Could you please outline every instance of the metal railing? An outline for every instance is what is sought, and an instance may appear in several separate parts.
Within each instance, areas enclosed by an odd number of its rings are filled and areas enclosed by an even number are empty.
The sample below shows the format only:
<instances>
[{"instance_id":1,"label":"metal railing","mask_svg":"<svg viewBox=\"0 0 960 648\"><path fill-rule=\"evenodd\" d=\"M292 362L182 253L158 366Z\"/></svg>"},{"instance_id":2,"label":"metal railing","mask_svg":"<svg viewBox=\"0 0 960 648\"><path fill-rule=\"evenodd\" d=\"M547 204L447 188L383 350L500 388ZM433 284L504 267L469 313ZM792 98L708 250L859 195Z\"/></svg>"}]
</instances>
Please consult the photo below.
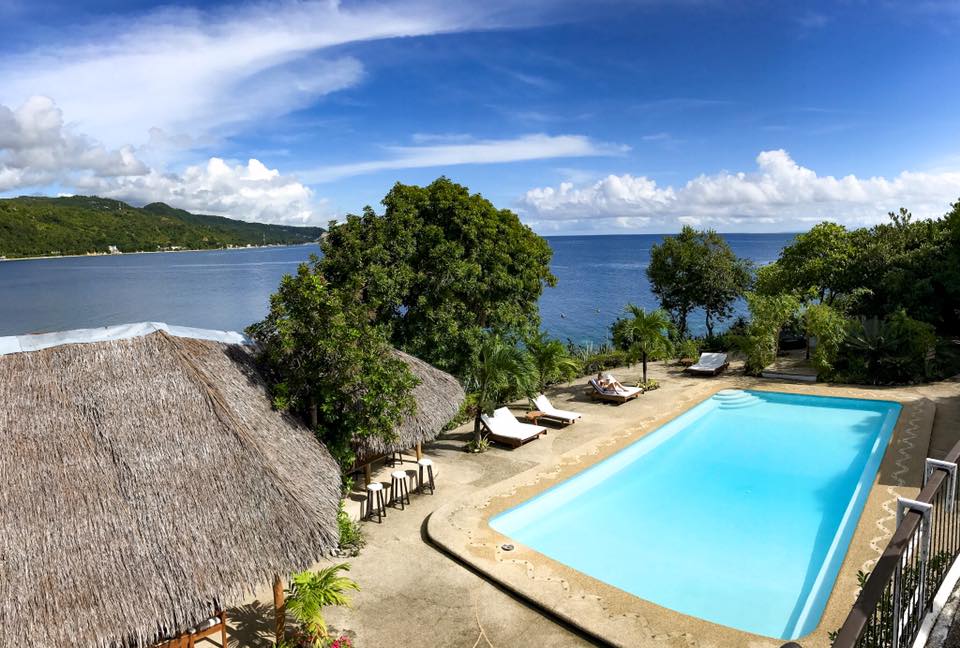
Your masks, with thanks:
<instances>
[{"instance_id":1,"label":"metal railing","mask_svg":"<svg viewBox=\"0 0 960 648\"><path fill-rule=\"evenodd\" d=\"M915 501L898 497L896 530L882 555L865 581L851 611L841 627L832 638L832 648L909 648L917 637L926 614L931 611L934 598L960 550L960 514L957 503L957 464L960 457L960 442L953 447L944 460L926 459L924 485ZM800 648L799 644L790 641L782 648Z\"/></svg>"}]
</instances>

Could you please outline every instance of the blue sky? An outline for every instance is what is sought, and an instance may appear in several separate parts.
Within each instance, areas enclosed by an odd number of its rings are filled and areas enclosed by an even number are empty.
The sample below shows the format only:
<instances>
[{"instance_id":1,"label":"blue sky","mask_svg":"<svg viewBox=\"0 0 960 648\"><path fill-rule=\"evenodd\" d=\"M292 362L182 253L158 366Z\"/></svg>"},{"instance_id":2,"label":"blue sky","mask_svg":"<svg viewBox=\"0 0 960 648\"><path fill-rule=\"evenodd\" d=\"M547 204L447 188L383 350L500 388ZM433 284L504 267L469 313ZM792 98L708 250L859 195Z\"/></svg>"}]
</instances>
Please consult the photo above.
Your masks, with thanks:
<instances>
[{"instance_id":1,"label":"blue sky","mask_svg":"<svg viewBox=\"0 0 960 648\"><path fill-rule=\"evenodd\" d=\"M960 39L960 2L780 2L771 1L605 2L378 2L161 5L132 2L61 4L0 0L0 193L99 193L139 203L160 200L192 210L271 222L320 223L379 201L394 182L425 183L445 174L518 213L541 233L670 232L687 223L729 231L797 231L827 217L852 226L876 222L903 204L924 218L941 214L960 196Z\"/></svg>"}]
</instances>

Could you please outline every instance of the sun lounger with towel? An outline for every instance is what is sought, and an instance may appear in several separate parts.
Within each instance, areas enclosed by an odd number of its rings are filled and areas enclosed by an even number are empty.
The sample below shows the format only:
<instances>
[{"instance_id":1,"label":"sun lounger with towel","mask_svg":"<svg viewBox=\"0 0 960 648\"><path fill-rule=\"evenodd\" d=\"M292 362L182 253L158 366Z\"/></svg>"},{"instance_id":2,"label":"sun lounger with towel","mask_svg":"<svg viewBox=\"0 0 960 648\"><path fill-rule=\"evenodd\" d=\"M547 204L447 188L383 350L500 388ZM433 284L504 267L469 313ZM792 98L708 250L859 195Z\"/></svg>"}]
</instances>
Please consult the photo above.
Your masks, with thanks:
<instances>
[{"instance_id":1,"label":"sun lounger with towel","mask_svg":"<svg viewBox=\"0 0 960 648\"><path fill-rule=\"evenodd\" d=\"M566 424L571 424L583 416L579 413L558 409L554 407L547 397L543 394L539 394L534 401L537 410L543 413L541 418L545 418L557 421Z\"/></svg>"},{"instance_id":2,"label":"sun lounger with towel","mask_svg":"<svg viewBox=\"0 0 960 648\"><path fill-rule=\"evenodd\" d=\"M502 407L494 411L493 416L481 415L481 420L489 432L488 436L491 440L506 444L516 448L527 442L547 433L547 429L541 426L521 423L508 408Z\"/></svg>"},{"instance_id":3,"label":"sun lounger with towel","mask_svg":"<svg viewBox=\"0 0 960 648\"><path fill-rule=\"evenodd\" d=\"M643 393L643 389L639 387L629 387L620 385L620 383L613 380L614 386L608 386L613 378L608 374L605 378L604 384L599 383L596 378L591 378L589 384L592 388L589 393L591 398L618 403L622 403L637 397Z\"/></svg>"},{"instance_id":4,"label":"sun lounger with towel","mask_svg":"<svg viewBox=\"0 0 960 648\"><path fill-rule=\"evenodd\" d=\"M687 368L688 372L709 375L716 375L728 367L729 363L727 359L727 354L723 353L702 353L697 363Z\"/></svg>"}]
</instances>

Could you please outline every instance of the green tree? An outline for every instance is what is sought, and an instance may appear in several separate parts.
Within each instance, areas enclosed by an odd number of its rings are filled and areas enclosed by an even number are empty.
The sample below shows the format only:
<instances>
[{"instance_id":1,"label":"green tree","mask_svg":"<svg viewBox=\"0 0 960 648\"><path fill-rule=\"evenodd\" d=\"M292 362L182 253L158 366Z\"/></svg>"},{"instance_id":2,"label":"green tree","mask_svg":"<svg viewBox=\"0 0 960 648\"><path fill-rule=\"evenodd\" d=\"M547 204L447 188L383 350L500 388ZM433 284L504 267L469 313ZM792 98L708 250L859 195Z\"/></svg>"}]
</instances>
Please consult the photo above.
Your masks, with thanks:
<instances>
[{"instance_id":1,"label":"green tree","mask_svg":"<svg viewBox=\"0 0 960 648\"><path fill-rule=\"evenodd\" d=\"M687 335L689 315L698 308L704 309L708 334L712 336L715 323L730 316L734 304L749 286L751 278L751 263L736 256L723 238L713 230L698 231L686 225L678 235L666 237L661 244L652 246L649 264L646 271L652 290L668 313L681 339Z\"/></svg>"},{"instance_id":2,"label":"green tree","mask_svg":"<svg viewBox=\"0 0 960 648\"><path fill-rule=\"evenodd\" d=\"M356 582L339 573L349 571L349 564L341 563L323 569L317 572L304 571L294 575L286 594L285 611L292 615L306 636L307 642L317 647L323 646L328 634L327 624L323 615L323 608L330 606L349 606L350 602L346 592L351 590L358 591L359 587Z\"/></svg>"},{"instance_id":3,"label":"green tree","mask_svg":"<svg viewBox=\"0 0 960 648\"><path fill-rule=\"evenodd\" d=\"M765 295L747 292L746 297L751 316L751 319L745 334L739 337L739 346L746 356L745 368L748 373L758 374L774 361L779 351L779 336L783 328L800 307L799 300L791 294Z\"/></svg>"},{"instance_id":4,"label":"green tree","mask_svg":"<svg viewBox=\"0 0 960 648\"><path fill-rule=\"evenodd\" d=\"M647 311L633 304L628 304L625 309L629 317L619 320L614 325L615 344L630 351L632 355L642 362L642 379L645 384L648 380L647 362L649 358L658 356L665 357L673 350L669 336L671 324L668 314L662 309Z\"/></svg>"},{"instance_id":5,"label":"green tree","mask_svg":"<svg viewBox=\"0 0 960 648\"><path fill-rule=\"evenodd\" d=\"M841 346L846 339L852 323L838 310L826 304L814 304L807 307L804 316L805 330L808 338L816 338L816 346L810 360L816 368L821 379L827 379L834 375L835 366Z\"/></svg>"},{"instance_id":6,"label":"green tree","mask_svg":"<svg viewBox=\"0 0 960 648\"><path fill-rule=\"evenodd\" d=\"M296 275L283 276L278 291L270 298L270 311L264 320L248 327L247 333L261 345L260 359L277 407L298 413L312 425L318 436L346 468L353 464L352 443L365 437L394 438L396 424L415 409L412 391L418 381L403 361L393 353L382 327L370 324L366 310L354 298L330 286L316 268L317 259L313 258L312 265L300 264Z\"/></svg>"},{"instance_id":7,"label":"green tree","mask_svg":"<svg viewBox=\"0 0 960 648\"><path fill-rule=\"evenodd\" d=\"M548 384L565 380L573 377L580 368L580 364L569 352L566 346L558 340L549 338L544 332L540 331L526 342L525 346L531 362L536 372L536 388L542 394Z\"/></svg>"},{"instance_id":8,"label":"green tree","mask_svg":"<svg viewBox=\"0 0 960 648\"><path fill-rule=\"evenodd\" d=\"M760 294L769 296L789 292L801 299L809 299L824 303L832 304L837 296L850 291L850 271L855 259L854 239L843 226L829 222L822 222L813 227L809 232L797 235L793 243L783 249L779 258L775 263L765 267L757 274L756 291Z\"/></svg>"},{"instance_id":9,"label":"green tree","mask_svg":"<svg viewBox=\"0 0 960 648\"><path fill-rule=\"evenodd\" d=\"M481 414L491 415L496 407L507 398L523 395L531 397L536 381L536 371L533 367L528 354L514 344L509 343L497 334L483 334L475 352L467 374L467 387L474 410L474 445L479 448L483 437Z\"/></svg>"},{"instance_id":10,"label":"green tree","mask_svg":"<svg viewBox=\"0 0 960 648\"><path fill-rule=\"evenodd\" d=\"M697 286L700 281L701 264L699 259L702 249L698 242L696 230L685 225L678 235L665 237L661 244L652 246L650 253L650 261L646 270L652 291L658 298L663 309L667 311L681 338L687 335L689 314L696 309L699 299Z\"/></svg>"},{"instance_id":11,"label":"green tree","mask_svg":"<svg viewBox=\"0 0 960 648\"><path fill-rule=\"evenodd\" d=\"M333 224L321 245L324 255L320 268L332 285L346 290L366 306L374 322L385 325L395 345L460 377L466 373L473 352L487 330L524 337L540 329L538 301L544 287L556 284L549 268L552 252L547 242L522 223L514 212L497 208L486 199L443 177L425 187L396 184L382 201L386 211L380 216L368 207L361 216L349 216L343 224Z\"/></svg>"},{"instance_id":12,"label":"green tree","mask_svg":"<svg viewBox=\"0 0 960 648\"><path fill-rule=\"evenodd\" d=\"M715 322L730 318L736 300L743 296L750 286L752 278L752 262L736 256L724 239L715 232L709 231L701 234L706 252L701 261L702 266L700 292L698 301L705 313L705 323L708 336L713 337Z\"/></svg>"}]
</instances>

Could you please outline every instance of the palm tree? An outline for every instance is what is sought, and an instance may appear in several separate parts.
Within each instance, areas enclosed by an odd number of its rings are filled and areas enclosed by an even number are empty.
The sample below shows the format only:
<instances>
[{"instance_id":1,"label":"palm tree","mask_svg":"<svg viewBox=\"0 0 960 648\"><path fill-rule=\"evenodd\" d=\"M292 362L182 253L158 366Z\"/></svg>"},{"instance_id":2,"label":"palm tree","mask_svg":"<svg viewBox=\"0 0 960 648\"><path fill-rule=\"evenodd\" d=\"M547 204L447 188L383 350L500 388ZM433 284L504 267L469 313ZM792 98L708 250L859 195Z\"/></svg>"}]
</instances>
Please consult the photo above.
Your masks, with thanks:
<instances>
[{"instance_id":1,"label":"palm tree","mask_svg":"<svg viewBox=\"0 0 960 648\"><path fill-rule=\"evenodd\" d=\"M648 312L633 304L628 304L625 311L631 316L624 321L622 331L624 341L629 345L631 350L637 353L642 361L643 375L643 382L647 383L647 360L650 355L655 355L669 353L671 346L669 335L671 324L668 314L662 308Z\"/></svg>"},{"instance_id":2,"label":"palm tree","mask_svg":"<svg viewBox=\"0 0 960 648\"><path fill-rule=\"evenodd\" d=\"M474 433L474 444L479 447L482 440L481 414L492 414L502 398L519 394L530 395L535 381L534 370L527 354L517 346L506 342L500 336L493 334L486 334L476 352L467 377L467 385L475 410Z\"/></svg>"},{"instance_id":3,"label":"palm tree","mask_svg":"<svg viewBox=\"0 0 960 648\"><path fill-rule=\"evenodd\" d=\"M536 373L536 387L542 394L548 383L568 378L576 374L579 364L575 358L571 356L565 345L558 340L548 338L544 332L540 331L525 344Z\"/></svg>"},{"instance_id":4,"label":"palm tree","mask_svg":"<svg viewBox=\"0 0 960 648\"><path fill-rule=\"evenodd\" d=\"M294 575L287 596L285 608L298 622L317 647L321 646L328 635L327 625L323 616L323 607L332 605L339 606L349 606L349 599L344 592L348 590L359 590L357 583L338 573L342 571L349 571L349 564L341 563L315 572L305 571Z\"/></svg>"}]
</instances>

